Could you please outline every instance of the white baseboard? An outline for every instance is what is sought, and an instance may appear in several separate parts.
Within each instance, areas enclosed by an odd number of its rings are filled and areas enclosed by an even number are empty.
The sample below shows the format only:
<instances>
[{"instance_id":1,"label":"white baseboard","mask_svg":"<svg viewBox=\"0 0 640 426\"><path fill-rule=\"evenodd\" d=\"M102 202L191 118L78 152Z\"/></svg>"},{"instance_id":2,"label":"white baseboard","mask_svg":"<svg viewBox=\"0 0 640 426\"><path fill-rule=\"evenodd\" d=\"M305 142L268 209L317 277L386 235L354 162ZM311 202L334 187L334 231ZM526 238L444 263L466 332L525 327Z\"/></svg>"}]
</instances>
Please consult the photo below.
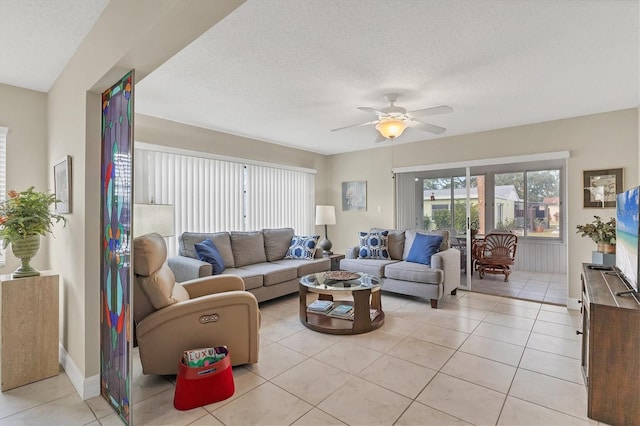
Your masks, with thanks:
<instances>
[{"instance_id":1,"label":"white baseboard","mask_svg":"<svg viewBox=\"0 0 640 426\"><path fill-rule=\"evenodd\" d=\"M100 378L99 374L86 378L83 375L75 364L72 359L61 344L59 344L59 361L76 390L82 399L86 400L100 395Z\"/></svg>"},{"instance_id":2,"label":"white baseboard","mask_svg":"<svg viewBox=\"0 0 640 426\"><path fill-rule=\"evenodd\" d=\"M567 307L568 309L580 311L581 307L580 303L579 305L579 300L581 299L576 299L568 298L567 303Z\"/></svg>"}]
</instances>

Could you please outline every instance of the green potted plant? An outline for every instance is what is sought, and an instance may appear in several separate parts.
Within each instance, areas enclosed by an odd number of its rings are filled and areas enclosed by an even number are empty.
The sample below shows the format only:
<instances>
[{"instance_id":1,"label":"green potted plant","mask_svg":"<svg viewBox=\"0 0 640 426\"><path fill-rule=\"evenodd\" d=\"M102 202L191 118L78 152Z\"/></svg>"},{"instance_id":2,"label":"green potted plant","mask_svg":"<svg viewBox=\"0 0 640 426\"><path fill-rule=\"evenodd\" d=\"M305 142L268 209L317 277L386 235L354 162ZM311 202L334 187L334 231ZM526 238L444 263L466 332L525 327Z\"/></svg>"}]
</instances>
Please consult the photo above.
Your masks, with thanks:
<instances>
[{"instance_id":1,"label":"green potted plant","mask_svg":"<svg viewBox=\"0 0 640 426\"><path fill-rule=\"evenodd\" d=\"M13 254L21 260L21 266L14 272L13 277L21 277L36 276L40 273L30 265L31 258L36 255L40 247L40 237L52 232L53 223L63 222L66 226L66 218L50 210L50 206L59 200L52 194L35 191L33 186L24 191L18 192L14 190L8 191L8 198L0 203L0 236L3 240L3 248L7 248L10 242Z\"/></svg>"},{"instance_id":2,"label":"green potted plant","mask_svg":"<svg viewBox=\"0 0 640 426\"><path fill-rule=\"evenodd\" d=\"M470 221L470 231L471 237L473 240L476 236L479 230L479 218L477 217L472 217Z\"/></svg>"},{"instance_id":3,"label":"green potted plant","mask_svg":"<svg viewBox=\"0 0 640 426\"><path fill-rule=\"evenodd\" d=\"M616 235L616 221L615 217L610 218L609 220L605 222L599 216L594 215L595 220L584 225L577 225L577 233L581 233L581 237L590 237L598 246L597 251L603 253L615 253Z\"/></svg>"}]
</instances>

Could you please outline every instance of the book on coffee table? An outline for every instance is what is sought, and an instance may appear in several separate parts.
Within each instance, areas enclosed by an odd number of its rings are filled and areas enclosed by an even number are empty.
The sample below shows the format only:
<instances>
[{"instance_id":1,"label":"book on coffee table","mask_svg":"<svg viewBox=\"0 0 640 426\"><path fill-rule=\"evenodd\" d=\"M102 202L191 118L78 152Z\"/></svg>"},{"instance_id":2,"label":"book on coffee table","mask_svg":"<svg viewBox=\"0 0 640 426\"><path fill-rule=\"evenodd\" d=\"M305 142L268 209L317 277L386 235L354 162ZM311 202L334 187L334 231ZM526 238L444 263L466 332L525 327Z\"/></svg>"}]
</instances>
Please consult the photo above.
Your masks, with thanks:
<instances>
[{"instance_id":1,"label":"book on coffee table","mask_svg":"<svg viewBox=\"0 0 640 426\"><path fill-rule=\"evenodd\" d=\"M339 305L326 314L329 316L345 319L353 319L354 311L353 312L353 307L350 305Z\"/></svg>"},{"instance_id":2,"label":"book on coffee table","mask_svg":"<svg viewBox=\"0 0 640 426\"><path fill-rule=\"evenodd\" d=\"M325 313L332 309L334 304L332 301L324 300L317 300L308 305L307 310L312 312Z\"/></svg>"}]
</instances>

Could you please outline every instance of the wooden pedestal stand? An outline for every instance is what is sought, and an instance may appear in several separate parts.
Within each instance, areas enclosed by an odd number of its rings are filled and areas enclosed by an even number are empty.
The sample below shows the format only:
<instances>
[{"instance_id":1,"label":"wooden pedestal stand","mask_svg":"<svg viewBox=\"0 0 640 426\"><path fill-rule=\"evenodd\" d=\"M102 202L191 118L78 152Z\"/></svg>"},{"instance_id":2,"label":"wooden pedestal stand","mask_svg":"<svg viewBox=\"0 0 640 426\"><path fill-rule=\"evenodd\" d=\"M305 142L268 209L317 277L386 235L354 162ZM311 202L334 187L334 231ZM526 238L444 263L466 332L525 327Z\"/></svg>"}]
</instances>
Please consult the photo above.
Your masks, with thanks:
<instances>
[{"instance_id":1,"label":"wooden pedestal stand","mask_svg":"<svg viewBox=\"0 0 640 426\"><path fill-rule=\"evenodd\" d=\"M59 373L59 327L59 295L58 291L59 276L48 271L42 271L40 276L13 279L11 275L0 275L0 368L1 390L4 391L50 377L55 376Z\"/></svg>"}]
</instances>

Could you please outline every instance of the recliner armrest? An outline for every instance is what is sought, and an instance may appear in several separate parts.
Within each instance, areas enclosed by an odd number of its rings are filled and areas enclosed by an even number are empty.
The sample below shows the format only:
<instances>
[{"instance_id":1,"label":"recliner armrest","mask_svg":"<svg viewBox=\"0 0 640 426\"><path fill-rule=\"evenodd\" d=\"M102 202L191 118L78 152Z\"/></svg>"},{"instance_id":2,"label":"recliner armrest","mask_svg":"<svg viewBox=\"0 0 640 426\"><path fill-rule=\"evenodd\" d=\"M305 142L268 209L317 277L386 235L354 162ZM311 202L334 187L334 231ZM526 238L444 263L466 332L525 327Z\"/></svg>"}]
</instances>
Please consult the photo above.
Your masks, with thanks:
<instances>
[{"instance_id":1,"label":"recliner armrest","mask_svg":"<svg viewBox=\"0 0 640 426\"><path fill-rule=\"evenodd\" d=\"M175 277L177 282L182 282L204 277L208 277L212 275L212 265L206 262L184 256L176 256L168 259L167 262Z\"/></svg>"},{"instance_id":2,"label":"recliner armrest","mask_svg":"<svg viewBox=\"0 0 640 426\"><path fill-rule=\"evenodd\" d=\"M232 291L244 291L245 287L244 282L240 276L228 274L221 274L183 282L181 284L187 291L191 299L208 295Z\"/></svg>"},{"instance_id":3,"label":"recliner armrest","mask_svg":"<svg viewBox=\"0 0 640 426\"><path fill-rule=\"evenodd\" d=\"M258 362L260 315L256 298L252 293L245 291L229 291L221 293L204 296L176 303L154 312L147 316L136 325L136 332L144 374L177 374L179 359L185 350L211 346L227 345L230 350L232 366Z\"/></svg>"},{"instance_id":4,"label":"recliner armrest","mask_svg":"<svg viewBox=\"0 0 640 426\"><path fill-rule=\"evenodd\" d=\"M216 313L216 309L221 308L227 308L239 305L245 305L249 308L246 312L255 313L254 324L259 325L259 313L257 301L255 297L252 293L244 291L232 291L204 296L176 303L154 312L146 317L136 325L136 332L138 339L143 338L147 333L164 324L182 318L191 318L194 320L191 326L195 326L198 322L199 315L204 311L208 313Z\"/></svg>"}]
</instances>

